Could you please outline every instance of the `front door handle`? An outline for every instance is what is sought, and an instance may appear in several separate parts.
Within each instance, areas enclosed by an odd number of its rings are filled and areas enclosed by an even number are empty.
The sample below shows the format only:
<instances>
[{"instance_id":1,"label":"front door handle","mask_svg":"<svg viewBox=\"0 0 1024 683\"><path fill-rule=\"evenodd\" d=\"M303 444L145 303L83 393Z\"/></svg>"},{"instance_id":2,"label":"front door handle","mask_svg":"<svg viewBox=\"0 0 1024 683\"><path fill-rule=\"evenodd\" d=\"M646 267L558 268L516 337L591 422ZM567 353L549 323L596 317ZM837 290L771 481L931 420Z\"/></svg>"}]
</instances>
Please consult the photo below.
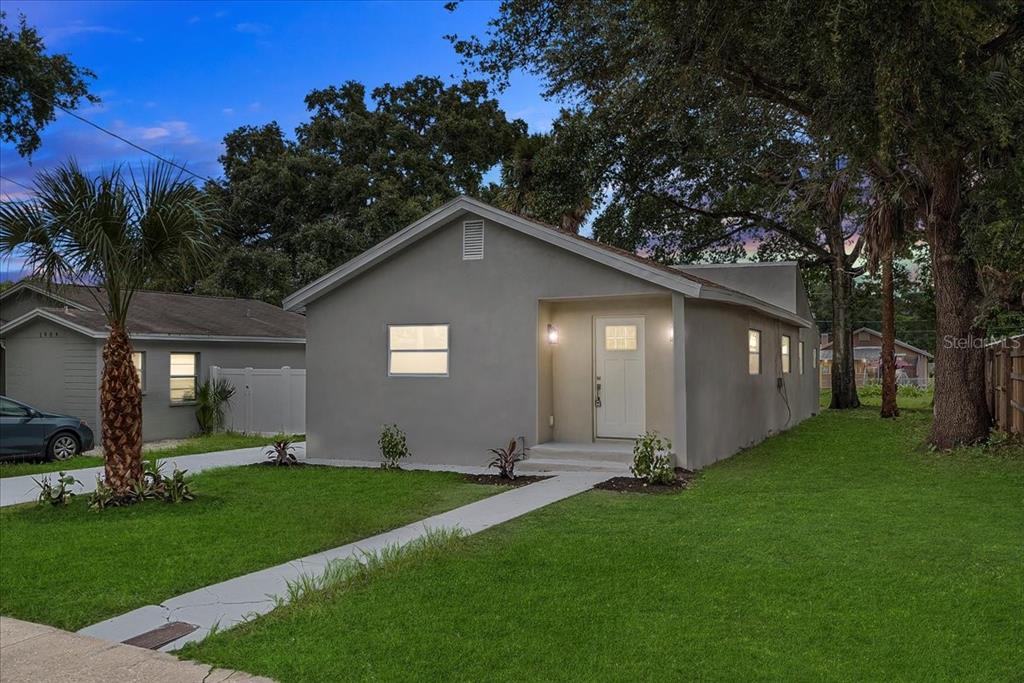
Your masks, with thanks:
<instances>
[{"instance_id":1,"label":"front door handle","mask_svg":"<svg viewBox=\"0 0 1024 683\"><path fill-rule=\"evenodd\" d=\"M595 407L600 408L602 405L600 395L601 386L600 381L601 377L597 377L596 387Z\"/></svg>"}]
</instances>

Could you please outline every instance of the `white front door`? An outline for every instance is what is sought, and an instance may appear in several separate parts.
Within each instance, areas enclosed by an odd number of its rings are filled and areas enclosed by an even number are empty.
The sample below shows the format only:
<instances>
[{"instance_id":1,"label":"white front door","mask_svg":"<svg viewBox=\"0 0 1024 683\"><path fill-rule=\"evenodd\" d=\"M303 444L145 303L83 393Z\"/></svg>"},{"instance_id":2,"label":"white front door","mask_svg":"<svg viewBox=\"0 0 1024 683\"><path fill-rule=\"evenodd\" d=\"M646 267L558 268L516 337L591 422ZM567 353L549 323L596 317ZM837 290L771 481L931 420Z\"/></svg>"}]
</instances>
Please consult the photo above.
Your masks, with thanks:
<instances>
[{"instance_id":1,"label":"white front door","mask_svg":"<svg viewBox=\"0 0 1024 683\"><path fill-rule=\"evenodd\" d=\"M595 371L594 376L596 437L635 438L645 432L645 374L644 351L644 319L640 317L612 317L595 319Z\"/></svg>"}]
</instances>

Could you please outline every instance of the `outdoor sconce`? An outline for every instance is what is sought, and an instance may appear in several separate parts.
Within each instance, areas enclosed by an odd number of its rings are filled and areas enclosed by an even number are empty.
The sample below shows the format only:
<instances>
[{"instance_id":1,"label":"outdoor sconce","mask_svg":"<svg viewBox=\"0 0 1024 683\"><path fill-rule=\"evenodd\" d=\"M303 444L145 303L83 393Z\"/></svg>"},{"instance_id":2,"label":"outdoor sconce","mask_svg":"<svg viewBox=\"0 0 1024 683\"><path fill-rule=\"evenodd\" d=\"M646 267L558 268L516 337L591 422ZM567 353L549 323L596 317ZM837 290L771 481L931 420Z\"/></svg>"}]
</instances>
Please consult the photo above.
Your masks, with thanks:
<instances>
[{"instance_id":1,"label":"outdoor sconce","mask_svg":"<svg viewBox=\"0 0 1024 683\"><path fill-rule=\"evenodd\" d=\"M551 324L547 324L547 339L549 344L554 345L558 344L558 331L556 327Z\"/></svg>"}]
</instances>

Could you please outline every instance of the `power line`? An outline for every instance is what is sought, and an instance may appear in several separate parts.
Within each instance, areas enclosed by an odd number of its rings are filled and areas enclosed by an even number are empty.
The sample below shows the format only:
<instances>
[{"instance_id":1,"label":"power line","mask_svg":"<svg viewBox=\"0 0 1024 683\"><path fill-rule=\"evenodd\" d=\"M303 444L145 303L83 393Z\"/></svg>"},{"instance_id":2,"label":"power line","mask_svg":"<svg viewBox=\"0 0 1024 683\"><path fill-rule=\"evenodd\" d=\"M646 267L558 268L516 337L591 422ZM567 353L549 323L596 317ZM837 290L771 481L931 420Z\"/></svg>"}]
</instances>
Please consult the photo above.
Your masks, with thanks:
<instances>
[{"instance_id":1,"label":"power line","mask_svg":"<svg viewBox=\"0 0 1024 683\"><path fill-rule=\"evenodd\" d=\"M1 179L14 185L31 192L34 192L34 189L20 182L7 177L0 174L0 179Z\"/></svg>"},{"instance_id":2,"label":"power line","mask_svg":"<svg viewBox=\"0 0 1024 683\"><path fill-rule=\"evenodd\" d=\"M52 100L33 91L29 91L33 96L45 101L76 119L100 131L105 133L134 148L176 168L202 181L217 183L214 179L199 174L192 171L186 167L175 162L93 122L79 115L73 111Z\"/></svg>"}]
</instances>

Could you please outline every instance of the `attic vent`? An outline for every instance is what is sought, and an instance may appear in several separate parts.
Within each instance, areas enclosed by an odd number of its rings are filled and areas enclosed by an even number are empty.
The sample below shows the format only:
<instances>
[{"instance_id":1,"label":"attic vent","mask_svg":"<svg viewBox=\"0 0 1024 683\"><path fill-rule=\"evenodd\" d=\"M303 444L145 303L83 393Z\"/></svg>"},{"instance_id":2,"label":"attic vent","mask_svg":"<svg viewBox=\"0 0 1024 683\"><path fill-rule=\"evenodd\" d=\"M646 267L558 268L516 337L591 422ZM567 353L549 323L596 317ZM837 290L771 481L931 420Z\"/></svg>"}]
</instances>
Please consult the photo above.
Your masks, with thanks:
<instances>
[{"instance_id":1,"label":"attic vent","mask_svg":"<svg viewBox=\"0 0 1024 683\"><path fill-rule=\"evenodd\" d=\"M482 260L484 257L484 223L481 219L477 221L466 221L463 225L464 229L463 240L463 260Z\"/></svg>"}]
</instances>

